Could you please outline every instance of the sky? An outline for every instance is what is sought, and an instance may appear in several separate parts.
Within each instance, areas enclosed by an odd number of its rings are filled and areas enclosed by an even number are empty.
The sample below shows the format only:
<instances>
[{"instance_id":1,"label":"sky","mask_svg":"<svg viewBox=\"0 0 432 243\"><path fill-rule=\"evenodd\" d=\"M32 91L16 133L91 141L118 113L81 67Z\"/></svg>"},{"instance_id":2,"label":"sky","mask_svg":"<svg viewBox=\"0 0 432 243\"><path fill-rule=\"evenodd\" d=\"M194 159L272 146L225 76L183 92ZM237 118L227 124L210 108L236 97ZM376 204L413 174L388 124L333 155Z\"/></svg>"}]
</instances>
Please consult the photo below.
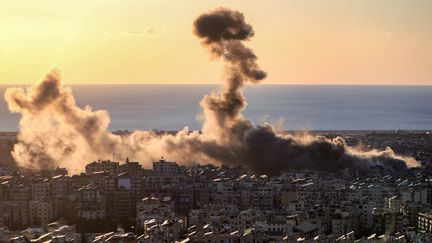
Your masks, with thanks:
<instances>
[{"instance_id":1,"label":"sky","mask_svg":"<svg viewBox=\"0 0 432 243\"><path fill-rule=\"evenodd\" d=\"M357 84L432 85L432 0L394 0L382 1L360 0L238 0L234 1L202 0L77 0L70 1L48 0L33 1L20 0L2 0L0 11L0 84L25 84L37 82L45 73L54 68L59 68L66 84L136 83L181 84L193 83L198 84L217 83L221 77L222 63L210 59L206 49L201 46L199 40L192 34L192 23L199 14L218 7L225 7L238 10L244 14L247 22L254 26L256 35L246 44L253 49L259 58L258 63L270 74L264 83L291 84Z\"/></svg>"}]
</instances>

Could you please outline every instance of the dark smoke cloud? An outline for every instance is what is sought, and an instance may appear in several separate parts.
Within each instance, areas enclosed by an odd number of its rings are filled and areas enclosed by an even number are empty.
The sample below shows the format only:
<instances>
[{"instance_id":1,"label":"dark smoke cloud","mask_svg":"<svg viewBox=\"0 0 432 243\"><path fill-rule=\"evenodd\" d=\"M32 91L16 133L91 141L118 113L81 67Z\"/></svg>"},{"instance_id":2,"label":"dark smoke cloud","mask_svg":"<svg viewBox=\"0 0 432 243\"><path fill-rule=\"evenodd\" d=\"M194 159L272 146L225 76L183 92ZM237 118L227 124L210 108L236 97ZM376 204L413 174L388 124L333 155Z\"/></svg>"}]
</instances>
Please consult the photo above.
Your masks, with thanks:
<instances>
[{"instance_id":1,"label":"dark smoke cloud","mask_svg":"<svg viewBox=\"0 0 432 243\"><path fill-rule=\"evenodd\" d=\"M210 134L227 152L221 152L212 157L223 162L243 165L261 173L276 174L287 168L314 168L331 171L339 170L346 167L359 168L362 172L369 170L371 165L379 164L392 171L398 171L417 164L414 160L396 156L390 149L381 152L375 151L364 152L350 148L340 137L333 140L315 138L310 136L296 137L277 133L269 123L263 126L254 127L251 121L244 118L241 112L248 105L242 91L243 86L246 81L257 83L266 78L266 73L260 69L256 62L257 58L253 51L243 45L242 41L250 39L254 34L252 26L246 23L243 14L237 11L220 8L213 11L199 16L194 24L196 36L203 39L203 45L207 46L212 54L217 57L222 57L226 64L226 70L227 76L222 94L213 94L205 97L201 103L206 118L203 130L206 134Z\"/></svg>"},{"instance_id":2,"label":"dark smoke cloud","mask_svg":"<svg viewBox=\"0 0 432 243\"><path fill-rule=\"evenodd\" d=\"M237 11L234 11L223 8L220 8L213 11L203 14L196 19L194 23L194 27L195 33L198 37L203 38L207 44L216 43L220 44L222 41L233 40L245 40L253 36L254 32L252 26L246 23L245 19L243 14Z\"/></svg>"},{"instance_id":3,"label":"dark smoke cloud","mask_svg":"<svg viewBox=\"0 0 432 243\"><path fill-rule=\"evenodd\" d=\"M150 167L149 163L162 155L183 164L200 161L231 165L242 165L258 173L277 174L282 170L291 169L313 168L335 172L345 168L357 168L362 172L367 172L372 165L381 165L389 171L395 172L419 165L414 159L395 155L390 148L383 151L365 151L347 146L343 139L337 138L331 140L308 135L298 136L282 134L269 124L256 126L241 114L248 104L243 94L243 87L246 82L258 83L266 77L266 73L256 64L257 58L251 49L244 46L243 41L249 40L254 34L252 26L246 23L243 15L236 11L220 8L197 17L193 30L214 57L222 59L225 64L225 77L221 93L215 92L205 96L200 103L203 110L204 122L201 132L184 129L175 134L158 134L146 131L138 131L126 136L114 135L107 130L110 120L107 111L94 111L89 107L81 108L77 106L71 89L61 85L60 77L57 71L48 74L43 81L27 90L19 88L11 88L6 91L5 97L11 111L21 113L19 140L14 149L13 156L20 166L36 170L63 166L74 172L82 171L86 163L93 160L110 158L115 153L116 158L123 159L127 157L141 161L145 166Z\"/></svg>"},{"instance_id":4,"label":"dark smoke cloud","mask_svg":"<svg viewBox=\"0 0 432 243\"><path fill-rule=\"evenodd\" d=\"M220 8L202 15L197 18L194 23L194 32L198 37L203 39L203 44L209 48L212 54L218 57L223 57L227 64L232 67L226 69L231 77L232 81L240 85L243 78L252 81L258 81L263 79L266 77L266 73L260 69L256 63L257 58L253 51L243 45L242 41L247 40L253 36L254 34L252 26L246 23L243 14L237 11L227 10L229 9Z\"/></svg>"},{"instance_id":5,"label":"dark smoke cloud","mask_svg":"<svg viewBox=\"0 0 432 243\"><path fill-rule=\"evenodd\" d=\"M415 160L395 155L393 151L389 148L383 151L372 150L367 152L354 149L348 146L342 138L338 137L334 139L319 138L306 135L301 137L289 135L281 135L276 133L272 126L267 124L252 129L245 138L245 156L244 161L248 161L248 167L263 173L274 174L287 168L297 169L310 168L327 171L337 171L346 168L357 168L361 172L367 172L372 165L381 165L389 172L399 172L404 170L408 167L416 165Z\"/></svg>"}]
</instances>

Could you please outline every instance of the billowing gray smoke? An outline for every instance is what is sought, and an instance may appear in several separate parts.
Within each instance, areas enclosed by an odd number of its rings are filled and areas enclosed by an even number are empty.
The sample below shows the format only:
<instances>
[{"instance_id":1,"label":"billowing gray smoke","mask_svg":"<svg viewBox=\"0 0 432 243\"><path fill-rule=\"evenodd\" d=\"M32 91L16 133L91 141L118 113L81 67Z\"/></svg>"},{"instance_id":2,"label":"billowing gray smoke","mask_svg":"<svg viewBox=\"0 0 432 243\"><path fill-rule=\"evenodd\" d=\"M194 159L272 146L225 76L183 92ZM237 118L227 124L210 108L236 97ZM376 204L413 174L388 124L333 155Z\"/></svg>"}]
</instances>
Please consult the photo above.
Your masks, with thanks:
<instances>
[{"instance_id":1,"label":"billowing gray smoke","mask_svg":"<svg viewBox=\"0 0 432 243\"><path fill-rule=\"evenodd\" d=\"M269 124L256 127L241 114L248 104L242 92L245 82L258 83L266 77L266 73L260 69L256 62L257 58L251 49L244 46L243 41L249 40L254 34L252 26L246 23L243 15L236 11L220 8L200 16L194 22L194 31L214 57L223 59L225 64L225 81L221 92L215 92L204 97L200 104L203 110L204 120L202 131L189 132L186 127L175 135L166 134L161 135L145 131L138 131L126 136L114 135L107 130L110 120L107 111L94 111L89 107L82 109L77 107L71 89L61 85L59 74L55 71L47 75L44 80L26 91L20 88L11 88L6 91L5 97L11 111L21 113L19 140L14 149L13 156L20 166L32 169L43 169L63 166L74 172L82 171L85 164L92 160L110 158L114 152L117 159L132 158L142 162L146 166L161 155L185 164L197 161L231 165L242 165L259 173L276 174L285 169L313 168L331 171L336 171L346 168L357 168L363 172L369 171L370 166L378 164L391 171L399 171L419 165L414 159L395 155L390 148L383 151L365 151L347 146L343 139L337 138L332 140L305 135L300 136L286 135L277 131Z\"/></svg>"},{"instance_id":2,"label":"billowing gray smoke","mask_svg":"<svg viewBox=\"0 0 432 243\"><path fill-rule=\"evenodd\" d=\"M371 165L379 164L393 171L398 171L417 164L415 160L396 156L390 148L385 151L373 151L365 152L350 148L340 137L333 140L308 136L296 136L278 134L270 124L254 127L251 121L243 117L241 112L246 106L246 100L242 93L244 82L249 81L256 83L265 78L267 74L259 68L256 62L257 57L252 50L244 46L242 41L251 38L254 34L252 26L246 23L242 13L221 8L198 17L194 24L196 35L203 39L203 45L207 46L213 55L223 58L226 64L226 79L223 93L206 96L201 103L207 119L203 129L206 134L212 134L212 138L222 143L225 153L219 153L217 160L226 163L241 164L261 173L276 174L287 168L313 168L334 171L347 167L358 168L362 171L367 171Z\"/></svg>"}]
</instances>

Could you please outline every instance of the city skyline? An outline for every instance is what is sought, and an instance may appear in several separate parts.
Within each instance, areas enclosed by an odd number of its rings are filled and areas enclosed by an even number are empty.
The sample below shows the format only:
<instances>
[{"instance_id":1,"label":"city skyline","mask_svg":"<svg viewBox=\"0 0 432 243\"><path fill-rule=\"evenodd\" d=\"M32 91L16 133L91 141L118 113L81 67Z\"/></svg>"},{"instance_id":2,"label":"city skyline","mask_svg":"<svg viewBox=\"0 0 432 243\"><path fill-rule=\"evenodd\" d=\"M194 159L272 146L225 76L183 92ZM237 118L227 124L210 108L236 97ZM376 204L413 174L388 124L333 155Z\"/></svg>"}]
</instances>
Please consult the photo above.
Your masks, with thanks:
<instances>
[{"instance_id":1,"label":"city skyline","mask_svg":"<svg viewBox=\"0 0 432 243\"><path fill-rule=\"evenodd\" d=\"M145 0L40 1L4 0L0 12L0 90L0 199L0 242L50 242L54 243L119 242L234 243L259 242L335 242L398 242L432 242L432 56L431 1L313 0L260 1L256 0L177 0L167 1Z\"/></svg>"},{"instance_id":2,"label":"city skyline","mask_svg":"<svg viewBox=\"0 0 432 243\"><path fill-rule=\"evenodd\" d=\"M249 45L260 54L259 60L269 75L265 84L321 84L374 85L378 84L405 85L432 85L432 73L429 68L432 63L432 48L429 44L432 39L430 8L432 4L427 1L380 1L290 1L282 2L238 1L234 2L220 1L172 1L168 3L157 1L129 1L125 2L105 1L85 1L64 2L44 1L32 4L21 1L5 1L0 12L0 20L4 23L0 35L1 46L0 51L0 84L28 84L37 82L43 74L53 68L59 68L66 84L123 84L127 83L142 84L154 83L161 84L198 84L219 83L221 64L217 62L203 62L208 56L194 36L191 23L196 15L219 6L225 6L239 10L247 16L247 22L253 25L257 34Z\"/></svg>"}]
</instances>

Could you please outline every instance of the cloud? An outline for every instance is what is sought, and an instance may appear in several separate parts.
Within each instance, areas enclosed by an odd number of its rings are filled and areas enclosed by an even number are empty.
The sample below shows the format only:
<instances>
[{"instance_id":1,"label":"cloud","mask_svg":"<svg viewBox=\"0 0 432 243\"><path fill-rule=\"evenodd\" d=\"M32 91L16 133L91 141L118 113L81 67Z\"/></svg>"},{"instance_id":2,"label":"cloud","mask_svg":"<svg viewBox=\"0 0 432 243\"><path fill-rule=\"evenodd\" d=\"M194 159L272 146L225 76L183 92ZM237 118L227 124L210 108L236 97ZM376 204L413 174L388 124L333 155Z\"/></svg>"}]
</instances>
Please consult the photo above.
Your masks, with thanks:
<instances>
[{"instance_id":1,"label":"cloud","mask_svg":"<svg viewBox=\"0 0 432 243\"><path fill-rule=\"evenodd\" d=\"M156 33L155 29L151 28L146 28L148 29L133 29L125 30L124 32L128 34L154 34Z\"/></svg>"}]
</instances>

